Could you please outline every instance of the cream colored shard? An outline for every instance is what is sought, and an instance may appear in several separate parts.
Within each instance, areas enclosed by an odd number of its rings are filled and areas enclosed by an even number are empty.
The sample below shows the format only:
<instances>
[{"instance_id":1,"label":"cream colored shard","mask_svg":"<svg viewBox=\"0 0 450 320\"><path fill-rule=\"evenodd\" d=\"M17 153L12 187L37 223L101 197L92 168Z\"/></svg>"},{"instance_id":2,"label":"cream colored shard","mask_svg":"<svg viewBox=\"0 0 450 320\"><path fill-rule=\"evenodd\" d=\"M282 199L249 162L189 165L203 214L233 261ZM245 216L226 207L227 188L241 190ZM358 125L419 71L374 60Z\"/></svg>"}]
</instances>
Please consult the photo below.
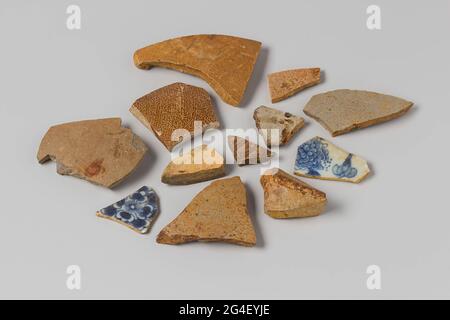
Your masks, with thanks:
<instances>
[{"instance_id":1,"label":"cream colored shard","mask_svg":"<svg viewBox=\"0 0 450 320\"><path fill-rule=\"evenodd\" d=\"M198 76L207 82L227 104L237 106L241 102L260 50L261 43L257 41L224 35L191 35L168 40L148 46L138 50L134 54L134 62L137 67L143 69L149 69L154 66L165 67Z\"/></svg>"},{"instance_id":2,"label":"cream colored shard","mask_svg":"<svg viewBox=\"0 0 450 320\"><path fill-rule=\"evenodd\" d=\"M233 154L236 163L240 166L262 163L268 161L272 154L271 151L256 144L246 139L236 136L228 136L228 143L229 147Z\"/></svg>"},{"instance_id":3,"label":"cream colored shard","mask_svg":"<svg viewBox=\"0 0 450 320\"><path fill-rule=\"evenodd\" d=\"M53 126L47 132L41 142L37 157L39 162L43 163L52 160L57 161L57 173L64 175L71 175L101 185L111 188L119 183L135 169L143 158L147 148L139 137L134 134L130 129L122 127L120 118L109 118L111 119L90 120L74 122Z\"/></svg>"},{"instance_id":4,"label":"cream colored shard","mask_svg":"<svg viewBox=\"0 0 450 320\"><path fill-rule=\"evenodd\" d=\"M208 93L204 89L182 83L175 83L156 90L140 98L134 102L130 110L131 113L156 135L156 136L166 147L170 152L180 141L180 134L184 133L189 133L189 137L182 136L182 139L190 139L196 134L200 134L210 128L218 128L220 124L215 114L212 101ZM196 131L196 122L199 127Z\"/></svg>"},{"instance_id":5,"label":"cream colored shard","mask_svg":"<svg viewBox=\"0 0 450 320\"><path fill-rule=\"evenodd\" d=\"M327 201L326 194L316 189L281 170L276 168L267 171L261 176L260 181L264 191L264 207L265 213L274 218L291 218L317 216L324 211Z\"/></svg>"},{"instance_id":6,"label":"cream colored shard","mask_svg":"<svg viewBox=\"0 0 450 320\"><path fill-rule=\"evenodd\" d=\"M288 70L269 74L268 78L269 84L269 88L271 96L272 104L283 100L297 93L306 88L320 83L320 68L309 68L307 69L302 69Z\"/></svg>"},{"instance_id":7,"label":"cream colored shard","mask_svg":"<svg viewBox=\"0 0 450 320\"><path fill-rule=\"evenodd\" d=\"M298 131L304 126L304 119L287 112L283 112L275 109L264 106L260 106L254 111L253 118L260 133L263 137L267 146L280 145L286 144L292 137Z\"/></svg>"},{"instance_id":8,"label":"cream colored shard","mask_svg":"<svg viewBox=\"0 0 450 320\"><path fill-rule=\"evenodd\" d=\"M330 132L332 136L338 136L357 129L363 128L397 118L404 114L413 106L412 102L399 98L374 92L355 90L342 89L327 92L313 96L307 104L304 109L305 114L315 119Z\"/></svg>"},{"instance_id":9,"label":"cream colored shard","mask_svg":"<svg viewBox=\"0 0 450 320\"><path fill-rule=\"evenodd\" d=\"M185 185L210 180L221 177L225 175L225 166L224 159L221 154L214 149L210 148L206 145L202 145L171 161L164 171L161 180L164 183L174 185Z\"/></svg>"},{"instance_id":10,"label":"cream colored shard","mask_svg":"<svg viewBox=\"0 0 450 320\"><path fill-rule=\"evenodd\" d=\"M195 241L218 241L231 243L246 246L254 246L256 243L256 236L247 208L247 197L245 187L238 176L230 178L219 180L213 182L199 193L194 198L178 217L166 226L159 234L157 238L157 243L168 244L180 244Z\"/></svg>"}]
</instances>

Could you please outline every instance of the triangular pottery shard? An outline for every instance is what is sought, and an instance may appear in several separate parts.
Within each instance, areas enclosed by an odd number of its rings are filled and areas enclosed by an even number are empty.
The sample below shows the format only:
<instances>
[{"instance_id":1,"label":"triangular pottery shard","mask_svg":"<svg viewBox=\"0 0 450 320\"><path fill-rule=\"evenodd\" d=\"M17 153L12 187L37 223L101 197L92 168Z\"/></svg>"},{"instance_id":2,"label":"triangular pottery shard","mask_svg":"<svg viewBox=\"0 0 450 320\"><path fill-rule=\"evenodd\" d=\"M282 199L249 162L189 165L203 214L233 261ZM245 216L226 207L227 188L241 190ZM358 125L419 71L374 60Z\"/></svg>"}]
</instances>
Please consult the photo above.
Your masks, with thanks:
<instances>
[{"instance_id":1,"label":"triangular pottery shard","mask_svg":"<svg viewBox=\"0 0 450 320\"><path fill-rule=\"evenodd\" d=\"M229 147L233 154L236 163L240 166L262 163L268 161L272 154L271 151L256 144L246 139L236 136L228 136L228 143Z\"/></svg>"},{"instance_id":2,"label":"triangular pottery shard","mask_svg":"<svg viewBox=\"0 0 450 320\"><path fill-rule=\"evenodd\" d=\"M166 147L170 151L179 143L186 139L190 139L196 134L200 134L206 130L212 128L218 128L220 124L215 114L212 101L208 93L204 89L182 83L175 83L156 90L136 100L129 111L150 130L153 131L156 136ZM189 132L188 138L184 135Z\"/></svg>"},{"instance_id":3,"label":"triangular pottery shard","mask_svg":"<svg viewBox=\"0 0 450 320\"><path fill-rule=\"evenodd\" d=\"M168 40L148 46L138 50L134 54L134 62L137 67L143 69L150 69L153 65L173 69L199 77L206 81L226 103L236 106L241 102L260 50L261 43L257 41L224 35L192 35Z\"/></svg>"},{"instance_id":4,"label":"triangular pottery shard","mask_svg":"<svg viewBox=\"0 0 450 320\"><path fill-rule=\"evenodd\" d=\"M225 175L225 167L224 158L216 150L205 145L202 145L184 154L183 155L172 160L164 170L161 179L163 183L174 185L185 185L214 179Z\"/></svg>"},{"instance_id":5,"label":"triangular pottery shard","mask_svg":"<svg viewBox=\"0 0 450 320\"><path fill-rule=\"evenodd\" d=\"M399 117L407 112L413 106L412 102L399 98L374 92L342 89L327 92L313 96L307 104L304 109L305 114L315 119L330 132L332 136L336 136L341 135L356 129L363 128L390 120Z\"/></svg>"},{"instance_id":6,"label":"triangular pottery shard","mask_svg":"<svg viewBox=\"0 0 450 320\"><path fill-rule=\"evenodd\" d=\"M362 158L347 152L328 141L320 137L315 137L302 144L298 147L294 173L297 175L312 178L350 182L357 183L361 182L370 172L367 161Z\"/></svg>"},{"instance_id":7,"label":"triangular pottery shard","mask_svg":"<svg viewBox=\"0 0 450 320\"><path fill-rule=\"evenodd\" d=\"M290 175L278 168L274 168L267 171L261 176L260 181L264 191L264 207L265 213L274 218L291 218L316 216L323 212L326 206L327 201L326 194L318 190Z\"/></svg>"},{"instance_id":8,"label":"triangular pottery shard","mask_svg":"<svg viewBox=\"0 0 450 320\"><path fill-rule=\"evenodd\" d=\"M283 112L275 109L264 106L261 106L254 110L253 118L260 133L263 137L267 146L280 145L286 144L292 137L296 133L304 126L304 119L287 112Z\"/></svg>"},{"instance_id":9,"label":"triangular pottery shard","mask_svg":"<svg viewBox=\"0 0 450 320\"><path fill-rule=\"evenodd\" d=\"M245 187L239 177L233 177L212 182L210 185L197 194L187 207L181 212L179 216L164 228L159 234L157 238L157 243L168 244L180 244L195 241L218 241L231 243L246 246L254 246L256 243L256 235L250 218L247 209L247 199Z\"/></svg>"},{"instance_id":10,"label":"triangular pottery shard","mask_svg":"<svg viewBox=\"0 0 450 320\"><path fill-rule=\"evenodd\" d=\"M147 148L139 137L134 134L130 129L122 127L120 118L109 118L111 119L90 120L74 122L53 126L47 132L41 142L37 157L39 162L43 163L49 160L57 161L57 173L64 175L69 175L84 179L96 184L111 188L119 183L135 169L143 158Z\"/></svg>"},{"instance_id":11,"label":"triangular pottery shard","mask_svg":"<svg viewBox=\"0 0 450 320\"><path fill-rule=\"evenodd\" d=\"M295 94L308 87L318 84L320 81L320 68L310 68L306 69L301 69L289 70L273 73L268 75L269 87L272 103L275 103L283 100Z\"/></svg>"},{"instance_id":12,"label":"triangular pottery shard","mask_svg":"<svg viewBox=\"0 0 450 320\"><path fill-rule=\"evenodd\" d=\"M125 198L113 204L98 211L97 216L115 221L130 228L135 231L143 234L148 232L153 221L159 212L158 198L154 190L146 186L143 186L138 190Z\"/></svg>"}]
</instances>

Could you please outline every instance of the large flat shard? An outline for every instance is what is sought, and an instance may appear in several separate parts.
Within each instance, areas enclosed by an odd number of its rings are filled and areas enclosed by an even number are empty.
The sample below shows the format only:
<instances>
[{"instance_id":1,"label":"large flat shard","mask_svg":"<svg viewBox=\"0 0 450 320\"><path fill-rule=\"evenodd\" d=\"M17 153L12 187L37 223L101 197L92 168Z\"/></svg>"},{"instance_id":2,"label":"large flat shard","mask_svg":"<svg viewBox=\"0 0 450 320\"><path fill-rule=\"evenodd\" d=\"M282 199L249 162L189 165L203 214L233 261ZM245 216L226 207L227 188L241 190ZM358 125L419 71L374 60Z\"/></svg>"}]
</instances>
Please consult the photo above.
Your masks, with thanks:
<instances>
[{"instance_id":1,"label":"large flat shard","mask_svg":"<svg viewBox=\"0 0 450 320\"><path fill-rule=\"evenodd\" d=\"M149 69L154 66L170 68L202 78L214 89L224 102L237 107L242 99L260 50L261 43L257 41L224 35L191 35L167 40L137 50L134 54L134 62L137 67L143 69Z\"/></svg>"},{"instance_id":2,"label":"large flat shard","mask_svg":"<svg viewBox=\"0 0 450 320\"><path fill-rule=\"evenodd\" d=\"M338 136L357 129L363 128L394 119L403 115L412 107L413 103L409 101L396 97L373 92L356 90L341 89L327 92L313 96L307 104L304 109L305 114L315 119L330 132L332 136Z\"/></svg>"}]
</instances>

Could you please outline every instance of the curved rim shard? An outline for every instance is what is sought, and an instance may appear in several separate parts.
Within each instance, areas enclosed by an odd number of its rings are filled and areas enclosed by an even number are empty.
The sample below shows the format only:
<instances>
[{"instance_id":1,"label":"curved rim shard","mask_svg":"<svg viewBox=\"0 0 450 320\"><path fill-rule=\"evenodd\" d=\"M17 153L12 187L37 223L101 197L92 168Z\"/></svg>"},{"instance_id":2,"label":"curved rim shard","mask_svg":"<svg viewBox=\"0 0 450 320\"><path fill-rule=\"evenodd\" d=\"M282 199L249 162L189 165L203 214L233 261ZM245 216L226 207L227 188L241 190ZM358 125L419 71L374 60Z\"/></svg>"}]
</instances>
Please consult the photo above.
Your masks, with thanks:
<instances>
[{"instance_id":1,"label":"curved rim shard","mask_svg":"<svg viewBox=\"0 0 450 320\"><path fill-rule=\"evenodd\" d=\"M200 77L212 87L224 102L237 107L242 99L249 80L252 74L261 46L261 42L243 38L225 35L210 35L204 34L185 36L167 40L139 49L135 52L133 57L136 67L143 69L149 69L154 66L163 67Z\"/></svg>"}]
</instances>

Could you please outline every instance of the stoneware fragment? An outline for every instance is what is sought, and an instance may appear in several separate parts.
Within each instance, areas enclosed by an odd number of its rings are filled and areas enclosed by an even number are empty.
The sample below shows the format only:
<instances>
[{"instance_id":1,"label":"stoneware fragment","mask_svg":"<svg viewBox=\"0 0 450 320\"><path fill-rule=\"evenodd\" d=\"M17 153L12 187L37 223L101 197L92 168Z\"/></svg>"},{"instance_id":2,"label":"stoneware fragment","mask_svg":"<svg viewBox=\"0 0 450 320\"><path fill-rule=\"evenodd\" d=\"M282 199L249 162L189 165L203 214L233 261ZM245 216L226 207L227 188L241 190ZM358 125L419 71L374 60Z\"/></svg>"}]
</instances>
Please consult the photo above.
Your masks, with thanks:
<instances>
[{"instance_id":1,"label":"stoneware fragment","mask_svg":"<svg viewBox=\"0 0 450 320\"><path fill-rule=\"evenodd\" d=\"M69 175L84 179L96 184L111 188L119 183L135 169L143 158L147 148L139 137L134 134L130 129L122 127L120 118L109 118L111 119L90 120L74 122L53 126L47 132L41 142L37 156L39 163L43 163L52 160L57 162L57 172L62 175Z\"/></svg>"},{"instance_id":2,"label":"stoneware fragment","mask_svg":"<svg viewBox=\"0 0 450 320\"><path fill-rule=\"evenodd\" d=\"M212 182L209 186L202 190L178 216L160 232L157 238L157 243L168 244L180 244L195 241L218 241L231 243L246 246L254 246L256 243L256 236L247 208L247 197L245 187L239 177L233 177Z\"/></svg>"},{"instance_id":3,"label":"stoneware fragment","mask_svg":"<svg viewBox=\"0 0 450 320\"><path fill-rule=\"evenodd\" d=\"M153 221L159 213L159 205L157 196L154 190L146 186L143 186L137 191L123 199L97 212L97 216L115 221L130 228L135 231L143 234L148 232Z\"/></svg>"},{"instance_id":4,"label":"stoneware fragment","mask_svg":"<svg viewBox=\"0 0 450 320\"><path fill-rule=\"evenodd\" d=\"M208 83L226 103L236 106L241 102L260 50L261 42L225 35L192 35L168 40L148 46L138 50L134 54L134 62L137 67L143 69L149 69L154 66L165 67L198 76Z\"/></svg>"},{"instance_id":5,"label":"stoneware fragment","mask_svg":"<svg viewBox=\"0 0 450 320\"><path fill-rule=\"evenodd\" d=\"M320 68L309 68L307 69L301 69L289 70L273 73L268 75L269 87L272 103L275 103L283 100L297 93L306 88L320 83Z\"/></svg>"},{"instance_id":6,"label":"stoneware fragment","mask_svg":"<svg viewBox=\"0 0 450 320\"><path fill-rule=\"evenodd\" d=\"M140 98L134 102L130 110L131 113L156 135L156 136L166 147L170 152L179 142L179 134L172 135L176 129L183 129L190 133L192 139L195 134L200 134L206 130L212 128L218 128L220 125L215 114L212 101L209 95L204 89L182 83L175 83L156 90ZM195 123L197 120L199 128L194 133Z\"/></svg>"},{"instance_id":7,"label":"stoneware fragment","mask_svg":"<svg viewBox=\"0 0 450 320\"><path fill-rule=\"evenodd\" d=\"M164 183L174 185L182 185L191 184L203 181L211 180L225 175L225 166L224 159L221 154L214 149L210 148L206 145L202 145L196 148L195 148L183 155L171 161L162 174L161 181Z\"/></svg>"},{"instance_id":8,"label":"stoneware fragment","mask_svg":"<svg viewBox=\"0 0 450 320\"><path fill-rule=\"evenodd\" d=\"M278 168L274 168L267 171L261 176L260 181L264 191L264 207L265 213L274 218L291 218L316 216L323 212L326 206L327 201L326 194L318 190L290 175Z\"/></svg>"},{"instance_id":9,"label":"stoneware fragment","mask_svg":"<svg viewBox=\"0 0 450 320\"><path fill-rule=\"evenodd\" d=\"M253 118L260 133L263 137L267 146L279 145L283 145L287 143L295 133L299 131L304 125L304 119L287 112L283 112L275 109L264 106L261 106L254 110Z\"/></svg>"},{"instance_id":10,"label":"stoneware fragment","mask_svg":"<svg viewBox=\"0 0 450 320\"><path fill-rule=\"evenodd\" d=\"M342 89L327 92L313 96L306 105L304 109L305 114L315 119L334 136L341 135L356 129L363 128L397 118L404 114L413 106L412 102L399 98L374 92Z\"/></svg>"},{"instance_id":11,"label":"stoneware fragment","mask_svg":"<svg viewBox=\"0 0 450 320\"><path fill-rule=\"evenodd\" d=\"M256 144L246 139L236 136L228 136L228 143L229 147L233 154L234 158L236 162L239 166L262 163L268 161L272 154L271 151Z\"/></svg>"},{"instance_id":12,"label":"stoneware fragment","mask_svg":"<svg viewBox=\"0 0 450 320\"><path fill-rule=\"evenodd\" d=\"M294 173L297 175L312 178L350 182L357 183L361 182L370 172L367 161L360 157L343 150L330 142L320 137L315 137L304 143L298 147Z\"/></svg>"}]
</instances>

